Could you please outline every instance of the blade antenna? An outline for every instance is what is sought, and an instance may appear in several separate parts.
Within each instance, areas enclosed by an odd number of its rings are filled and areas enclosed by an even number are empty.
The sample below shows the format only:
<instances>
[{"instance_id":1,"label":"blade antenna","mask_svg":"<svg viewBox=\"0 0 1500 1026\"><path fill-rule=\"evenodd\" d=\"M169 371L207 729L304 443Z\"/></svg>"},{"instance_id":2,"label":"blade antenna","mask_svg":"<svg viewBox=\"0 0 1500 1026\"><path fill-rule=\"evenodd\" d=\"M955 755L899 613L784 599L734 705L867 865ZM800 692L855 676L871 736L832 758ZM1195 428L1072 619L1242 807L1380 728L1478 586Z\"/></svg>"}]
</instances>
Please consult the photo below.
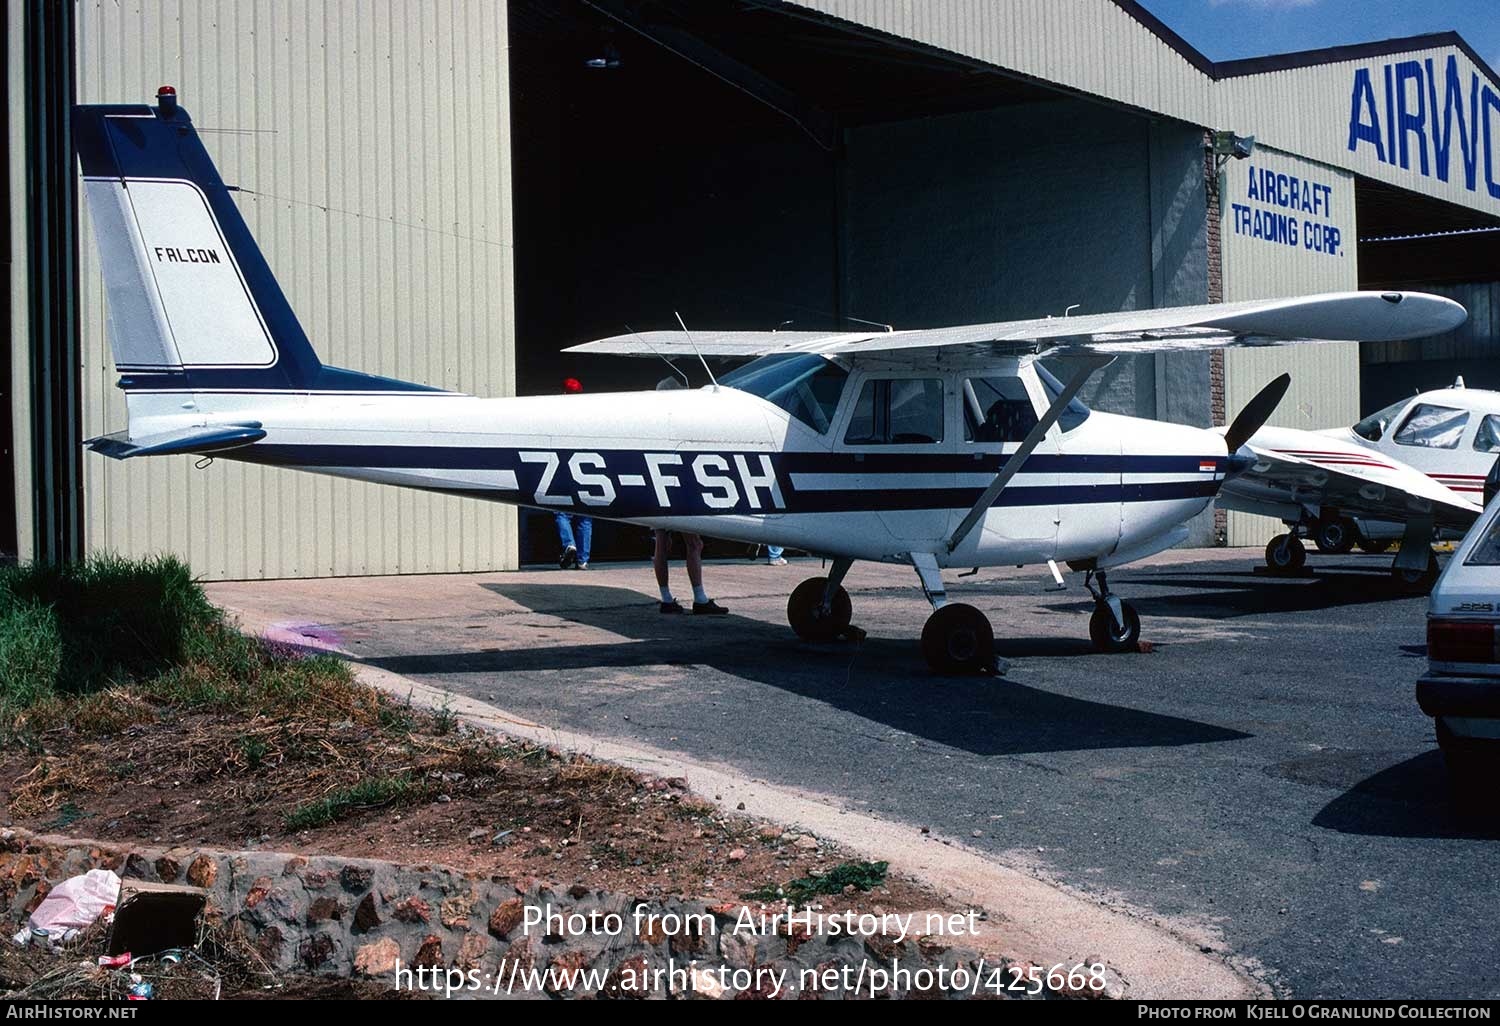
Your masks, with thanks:
<instances>
[{"instance_id":1,"label":"blade antenna","mask_svg":"<svg viewBox=\"0 0 1500 1026\"><path fill-rule=\"evenodd\" d=\"M626 330L651 351L666 363L676 376L681 377L685 388L691 388L690 381L687 375L673 364L672 361L650 344L645 338L629 325L625 323Z\"/></svg>"},{"instance_id":2,"label":"blade antenna","mask_svg":"<svg viewBox=\"0 0 1500 1026\"><path fill-rule=\"evenodd\" d=\"M696 344L691 333L687 328L679 312L674 311L674 315L678 321L708 375L712 384L713 390L717 391L718 387L716 379L706 360Z\"/></svg>"}]
</instances>

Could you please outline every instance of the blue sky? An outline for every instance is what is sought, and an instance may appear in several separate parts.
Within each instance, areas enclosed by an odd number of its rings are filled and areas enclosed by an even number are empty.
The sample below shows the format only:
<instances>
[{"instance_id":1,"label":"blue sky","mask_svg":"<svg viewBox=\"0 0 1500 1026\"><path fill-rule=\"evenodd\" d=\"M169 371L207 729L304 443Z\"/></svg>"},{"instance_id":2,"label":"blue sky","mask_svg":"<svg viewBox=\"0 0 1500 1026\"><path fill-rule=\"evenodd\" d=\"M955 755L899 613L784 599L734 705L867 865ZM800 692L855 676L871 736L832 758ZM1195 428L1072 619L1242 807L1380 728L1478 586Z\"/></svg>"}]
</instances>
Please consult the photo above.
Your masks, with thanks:
<instances>
[{"instance_id":1,"label":"blue sky","mask_svg":"<svg viewBox=\"0 0 1500 1026\"><path fill-rule=\"evenodd\" d=\"M1491 67L1500 69L1500 0L1141 0L1144 6L1212 60L1225 60L1368 41L1456 29Z\"/></svg>"}]
</instances>

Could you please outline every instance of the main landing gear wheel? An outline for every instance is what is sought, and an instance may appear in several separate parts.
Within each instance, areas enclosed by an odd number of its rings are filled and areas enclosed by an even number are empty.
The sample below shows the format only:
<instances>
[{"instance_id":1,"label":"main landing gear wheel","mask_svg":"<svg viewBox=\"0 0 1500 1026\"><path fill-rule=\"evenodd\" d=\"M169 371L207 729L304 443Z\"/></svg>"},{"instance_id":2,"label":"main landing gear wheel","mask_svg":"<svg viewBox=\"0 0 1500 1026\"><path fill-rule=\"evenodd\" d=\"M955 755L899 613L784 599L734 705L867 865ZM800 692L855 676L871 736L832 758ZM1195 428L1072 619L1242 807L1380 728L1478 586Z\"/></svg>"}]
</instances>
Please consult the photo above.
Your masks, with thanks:
<instances>
[{"instance_id":1,"label":"main landing gear wheel","mask_svg":"<svg viewBox=\"0 0 1500 1026\"><path fill-rule=\"evenodd\" d=\"M826 577L817 577L804 580L790 595L787 607L788 622L799 637L809 641L829 641L843 633L849 626L852 615L852 605L849 595L842 585L837 586L827 609L823 605L828 583Z\"/></svg>"},{"instance_id":2,"label":"main landing gear wheel","mask_svg":"<svg viewBox=\"0 0 1500 1026\"><path fill-rule=\"evenodd\" d=\"M1313 541L1320 552L1328 554L1341 555L1351 551L1357 541L1357 530L1353 522L1346 518L1336 518L1319 522L1314 528Z\"/></svg>"},{"instance_id":3,"label":"main landing gear wheel","mask_svg":"<svg viewBox=\"0 0 1500 1026\"><path fill-rule=\"evenodd\" d=\"M936 610L927 620L922 633L922 651L929 665L936 673L951 675L979 673L994 667L994 640L992 627L987 617L975 607L961 603L949 603Z\"/></svg>"},{"instance_id":4,"label":"main landing gear wheel","mask_svg":"<svg viewBox=\"0 0 1500 1026\"><path fill-rule=\"evenodd\" d=\"M1356 543L1359 549L1363 552L1369 554L1381 554L1387 552L1392 546L1393 542L1389 539L1380 540L1380 539L1373 540L1360 537Z\"/></svg>"},{"instance_id":5,"label":"main landing gear wheel","mask_svg":"<svg viewBox=\"0 0 1500 1026\"><path fill-rule=\"evenodd\" d=\"M1429 560L1425 569L1415 570L1393 567L1391 571L1392 580L1401 592L1413 596L1429 594L1435 584L1440 572L1438 561L1435 554L1429 554Z\"/></svg>"},{"instance_id":6,"label":"main landing gear wheel","mask_svg":"<svg viewBox=\"0 0 1500 1026\"><path fill-rule=\"evenodd\" d=\"M1123 626L1117 623L1108 605L1100 603L1090 618L1089 627L1090 638L1095 650L1101 653L1119 653L1137 651L1141 628L1140 616L1129 602L1120 601Z\"/></svg>"},{"instance_id":7,"label":"main landing gear wheel","mask_svg":"<svg viewBox=\"0 0 1500 1026\"><path fill-rule=\"evenodd\" d=\"M1266 565L1273 574L1292 574L1302 569L1306 561L1306 551L1300 539L1288 533L1276 536L1268 544L1265 551Z\"/></svg>"}]
</instances>

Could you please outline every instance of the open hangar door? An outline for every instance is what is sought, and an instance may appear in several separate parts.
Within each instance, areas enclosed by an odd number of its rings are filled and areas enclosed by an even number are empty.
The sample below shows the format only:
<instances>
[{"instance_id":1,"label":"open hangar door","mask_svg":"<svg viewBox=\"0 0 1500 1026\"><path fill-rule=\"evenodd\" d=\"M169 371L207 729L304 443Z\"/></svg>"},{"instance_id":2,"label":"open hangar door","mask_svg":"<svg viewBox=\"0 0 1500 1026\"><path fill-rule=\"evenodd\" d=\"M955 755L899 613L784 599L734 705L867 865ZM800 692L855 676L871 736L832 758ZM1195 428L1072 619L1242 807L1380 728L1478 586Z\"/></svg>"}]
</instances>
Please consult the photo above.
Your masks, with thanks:
<instances>
[{"instance_id":1,"label":"open hangar door","mask_svg":"<svg viewBox=\"0 0 1500 1026\"><path fill-rule=\"evenodd\" d=\"M1436 293L1462 303L1469 311L1468 321L1454 332L1427 340L1361 346L1361 412L1370 413L1418 391L1449 386L1461 375L1468 387L1500 390L1500 363L1495 356L1500 340L1500 221L1482 213L1362 178L1356 184L1357 217L1359 226L1359 273L1361 289L1405 289Z\"/></svg>"},{"instance_id":2,"label":"open hangar door","mask_svg":"<svg viewBox=\"0 0 1500 1026\"><path fill-rule=\"evenodd\" d=\"M1078 98L915 43L790 9L726 0L512 0L510 22L518 392L557 393L565 377L578 377L589 392L651 387L671 373L661 362L563 355L565 345L635 329L671 327L678 311L689 326L855 330L869 321L901 328L1206 302L1209 298L1208 222L1202 129ZM1101 408L1201 424L1211 422L1208 357L1118 360L1085 397ZM644 558L645 531L598 523L594 558ZM523 513L522 562L554 559L557 539L548 514ZM707 382L701 366L682 364L695 386Z\"/></svg>"}]
</instances>

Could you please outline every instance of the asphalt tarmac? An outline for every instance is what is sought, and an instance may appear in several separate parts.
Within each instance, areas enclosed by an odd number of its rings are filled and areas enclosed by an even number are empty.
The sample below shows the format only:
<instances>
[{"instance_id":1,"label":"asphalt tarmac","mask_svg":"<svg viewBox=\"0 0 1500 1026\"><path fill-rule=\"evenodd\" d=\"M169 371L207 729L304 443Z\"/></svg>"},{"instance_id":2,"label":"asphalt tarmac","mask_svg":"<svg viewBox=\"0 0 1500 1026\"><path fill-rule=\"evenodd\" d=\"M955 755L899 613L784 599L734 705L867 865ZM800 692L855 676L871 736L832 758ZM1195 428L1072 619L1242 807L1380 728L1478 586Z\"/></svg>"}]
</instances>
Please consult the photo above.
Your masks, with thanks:
<instances>
[{"instance_id":1,"label":"asphalt tarmac","mask_svg":"<svg viewBox=\"0 0 1500 1026\"><path fill-rule=\"evenodd\" d=\"M1108 900L1215 927L1230 952L1258 961L1277 992L1296 997L1500 997L1500 828L1457 821L1450 813L1431 722L1417 710L1412 687L1425 666L1424 599L1394 597L1385 577L1390 557L1312 557L1315 576L1284 581L1254 574L1251 550L1175 552L1112 575L1112 587L1141 611L1149 654L1095 656L1086 640L1090 604L1077 576L1063 592L1045 590L1045 571L990 570L949 581L949 596L989 613L1009 668L1005 678L939 678L928 672L915 641L928 610L910 569L857 566L849 579L856 623L870 632L864 643L802 644L784 624L785 597L818 563L710 565L709 588L732 614L718 619L658 615L649 568L214 586L215 598L322 631L372 664L490 702L540 723L729 764L756 778L844 797L851 806L950 836Z\"/></svg>"}]
</instances>

